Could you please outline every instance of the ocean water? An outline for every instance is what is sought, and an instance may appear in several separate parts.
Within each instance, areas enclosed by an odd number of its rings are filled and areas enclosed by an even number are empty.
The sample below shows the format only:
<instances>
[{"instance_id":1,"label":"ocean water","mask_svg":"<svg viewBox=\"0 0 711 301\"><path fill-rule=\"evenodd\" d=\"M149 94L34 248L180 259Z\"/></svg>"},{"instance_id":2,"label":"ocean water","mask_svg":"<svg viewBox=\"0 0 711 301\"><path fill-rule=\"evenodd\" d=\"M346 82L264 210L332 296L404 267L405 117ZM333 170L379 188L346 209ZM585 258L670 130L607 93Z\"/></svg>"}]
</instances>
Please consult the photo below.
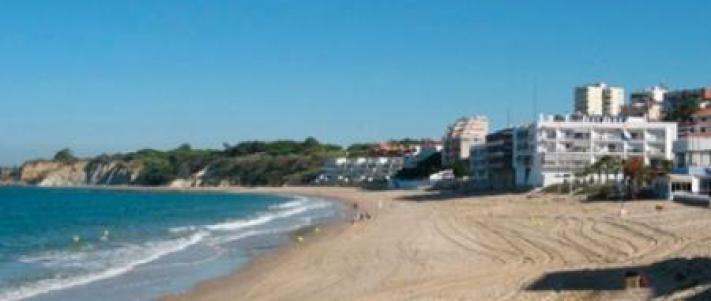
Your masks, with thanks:
<instances>
[{"instance_id":1,"label":"ocean water","mask_svg":"<svg viewBox=\"0 0 711 301\"><path fill-rule=\"evenodd\" d=\"M289 233L303 227L342 218L343 209L336 203L314 198L243 194L156 192L79 189L7 188L0 188L0 300L103 300L152 300L165 293L185 291L200 281L229 274L243 265L253 256L261 254L289 241Z\"/></svg>"}]
</instances>

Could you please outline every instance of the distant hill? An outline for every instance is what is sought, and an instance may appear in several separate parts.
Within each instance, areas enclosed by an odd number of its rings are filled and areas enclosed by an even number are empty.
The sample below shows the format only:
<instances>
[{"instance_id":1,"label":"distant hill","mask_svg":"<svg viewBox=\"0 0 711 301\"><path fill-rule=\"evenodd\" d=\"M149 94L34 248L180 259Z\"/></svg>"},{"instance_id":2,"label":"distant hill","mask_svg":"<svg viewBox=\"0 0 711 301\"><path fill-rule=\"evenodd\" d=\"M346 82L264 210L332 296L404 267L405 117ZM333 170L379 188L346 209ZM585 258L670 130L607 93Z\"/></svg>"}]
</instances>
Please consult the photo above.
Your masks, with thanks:
<instances>
[{"instance_id":1,"label":"distant hill","mask_svg":"<svg viewBox=\"0 0 711 301\"><path fill-rule=\"evenodd\" d=\"M225 144L223 150L201 149L194 149L187 143L173 150L163 151L148 149L122 154L102 155L92 158L76 158L69 149L60 150L52 160L36 160L27 162L13 175L18 179L29 184L49 186L102 185L188 186L245 185L243 186L298 184L308 183L313 177L317 176L326 159L337 156L341 156L345 153L341 145L321 144L316 138L308 138L303 141L280 140L276 141L248 141L233 145Z\"/></svg>"}]
</instances>

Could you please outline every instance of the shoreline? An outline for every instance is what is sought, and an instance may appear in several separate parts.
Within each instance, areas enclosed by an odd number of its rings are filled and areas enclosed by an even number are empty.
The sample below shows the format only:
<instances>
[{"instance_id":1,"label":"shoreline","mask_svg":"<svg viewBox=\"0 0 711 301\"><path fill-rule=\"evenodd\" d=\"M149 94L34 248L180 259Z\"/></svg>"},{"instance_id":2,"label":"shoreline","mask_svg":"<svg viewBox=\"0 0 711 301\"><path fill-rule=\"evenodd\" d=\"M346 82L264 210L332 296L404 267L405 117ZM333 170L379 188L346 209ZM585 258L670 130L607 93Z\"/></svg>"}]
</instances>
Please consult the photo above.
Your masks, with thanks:
<instances>
[{"instance_id":1,"label":"shoreline","mask_svg":"<svg viewBox=\"0 0 711 301\"><path fill-rule=\"evenodd\" d=\"M292 236L299 235L300 230L306 229L305 234L301 235L305 241L301 242L293 240L270 251L251 258L248 263L225 276L200 282L187 291L180 293L167 293L157 299L163 301L186 301L195 300L197 294L200 299L208 297L212 291L222 291L228 287L235 287L235 284L243 283L247 280L262 277L266 271L270 271L278 268L280 262L289 259L302 248L312 246L318 243L326 243L330 240L342 234L357 223L367 223L367 220L355 221L349 219L358 211L367 212L373 219L376 214L374 205L357 198L345 196L337 192L328 193L328 190L359 189L350 187L293 186L289 187L256 187L252 188L236 187L209 189L211 191L222 191L228 193L251 193L288 196L301 196L317 198L329 201L342 203L346 219L338 220L322 225L311 225L292 232ZM312 229L317 226L320 230L317 234ZM353 204L357 204L357 209L353 209Z\"/></svg>"},{"instance_id":2,"label":"shoreline","mask_svg":"<svg viewBox=\"0 0 711 301\"><path fill-rule=\"evenodd\" d=\"M203 280L196 282L189 287L180 292L163 292L154 297L160 299L167 295L172 295L190 291L203 282L207 282L229 276L237 273L252 266L257 262L263 261L263 258L280 253L299 244L296 239L299 236L306 239L306 244L316 238L320 238L332 234L341 225L345 225L352 214L351 202L342 198L325 196L315 193L294 193L282 191L274 191L270 188L214 187L184 188L140 186L113 186L93 185L50 187L24 185L11 187L39 189L81 189L101 191L171 193L224 194L265 195L291 199L303 197L333 203L337 213L331 220L313 223L284 233L286 241L277 245L273 249L265 250L254 256L249 257L245 264L236 267L226 275L211 279ZM1 188L8 188L11 186L2 186Z\"/></svg>"},{"instance_id":3,"label":"shoreline","mask_svg":"<svg viewBox=\"0 0 711 301\"><path fill-rule=\"evenodd\" d=\"M293 300L625 300L682 299L711 293L711 279L703 273L689 274L689 269L711 270L711 250L707 249L711 234L699 230L711 227L711 210L661 200L624 202L624 215L618 202L581 202L568 196L548 194L451 195L419 191L372 191L339 187L288 187L183 189L178 191L213 191L225 193L250 193L315 197L347 204L357 203L359 208L369 213L373 218L351 224L347 221L330 224L317 233L312 226L293 233L304 238L302 243L292 241L251 258L248 262L228 275L198 283L183 293L161 295L158 300L171 301ZM652 282L649 288L626 288L626 274L631 271L640 273ZM686 280L679 281L680 272Z\"/></svg>"}]
</instances>

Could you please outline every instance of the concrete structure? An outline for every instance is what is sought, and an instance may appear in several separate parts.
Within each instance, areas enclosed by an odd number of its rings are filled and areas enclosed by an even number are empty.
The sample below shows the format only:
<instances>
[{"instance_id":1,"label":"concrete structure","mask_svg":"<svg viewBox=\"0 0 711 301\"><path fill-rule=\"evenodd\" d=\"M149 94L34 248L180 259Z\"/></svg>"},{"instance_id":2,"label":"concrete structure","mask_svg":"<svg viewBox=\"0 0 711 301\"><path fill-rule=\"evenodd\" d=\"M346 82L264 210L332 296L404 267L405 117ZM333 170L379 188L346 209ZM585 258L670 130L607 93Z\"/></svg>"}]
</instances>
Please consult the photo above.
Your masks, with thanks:
<instances>
[{"instance_id":1,"label":"concrete structure","mask_svg":"<svg viewBox=\"0 0 711 301\"><path fill-rule=\"evenodd\" d=\"M623 88L609 86L604 83L598 83L596 84L587 85L575 88L574 97L575 95L574 112L592 116L603 115L616 116L620 114L625 100L624 92Z\"/></svg>"},{"instance_id":2,"label":"concrete structure","mask_svg":"<svg viewBox=\"0 0 711 301\"><path fill-rule=\"evenodd\" d=\"M470 151L470 173L471 179L477 188L494 189L493 190L514 188L515 184L513 164L513 135L517 128L508 128L487 135L485 144L474 146Z\"/></svg>"},{"instance_id":3,"label":"concrete structure","mask_svg":"<svg viewBox=\"0 0 711 301\"><path fill-rule=\"evenodd\" d=\"M711 193L711 108L705 108L700 110L692 115L692 120L688 122L681 122L679 125L679 139L674 144L673 150L675 155L675 167L671 176L669 188L671 197L675 199L689 199L693 200L698 199L708 201Z\"/></svg>"},{"instance_id":4,"label":"concrete structure","mask_svg":"<svg viewBox=\"0 0 711 301\"><path fill-rule=\"evenodd\" d=\"M668 91L667 89L661 86L654 86L641 91L632 92L630 95L630 103L626 108L625 113L627 116L640 117L644 117L651 121L660 121L663 117L663 104L665 95Z\"/></svg>"},{"instance_id":5,"label":"concrete structure","mask_svg":"<svg viewBox=\"0 0 711 301\"><path fill-rule=\"evenodd\" d=\"M542 116L538 122L518 130L514 146L514 168L516 172L516 185L521 186L545 186L563 182L604 156L617 156L624 160L631 157L641 157L647 165L656 160L673 160L672 145L677 135L677 124L669 122L649 122L642 118L626 117L595 117L570 115L557 118L553 116Z\"/></svg>"},{"instance_id":6,"label":"concrete structure","mask_svg":"<svg viewBox=\"0 0 711 301\"><path fill-rule=\"evenodd\" d=\"M507 174L510 169L513 173L513 187L541 187L572 180L575 175L604 156L615 156L625 159L632 157L642 157L647 165L656 160L673 160L672 145L677 135L677 127L675 123L665 122L649 122L642 118L601 116L567 115L569 116L541 116L538 121L527 126L515 127L501 131L502 138L495 148L477 147L472 152L472 164L487 161L481 165L472 165L472 178L476 181L488 180L474 184L480 187L490 187L498 185L508 185L509 178ZM505 157L509 157L508 150L510 149L511 170L507 165L494 164L497 157L490 155L492 149Z\"/></svg>"},{"instance_id":7,"label":"concrete structure","mask_svg":"<svg viewBox=\"0 0 711 301\"><path fill-rule=\"evenodd\" d=\"M688 136L679 140L674 143L675 163L675 167L670 178L670 196L674 199L697 199L708 200L711 193L711 137L705 136Z\"/></svg>"},{"instance_id":8,"label":"concrete structure","mask_svg":"<svg viewBox=\"0 0 711 301\"><path fill-rule=\"evenodd\" d=\"M479 188L490 188L489 182L489 178L488 157L487 148L486 144L479 144L471 147L470 150L470 177L473 184Z\"/></svg>"},{"instance_id":9,"label":"concrete structure","mask_svg":"<svg viewBox=\"0 0 711 301\"><path fill-rule=\"evenodd\" d=\"M342 157L333 159L327 161L322 169L322 173L315 182L320 184L333 183L355 184L365 182L371 182L381 180L388 180L400 170L403 168L404 161L403 157L369 157L349 158Z\"/></svg>"},{"instance_id":10,"label":"concrete structure","mask_svg":"<svg viewBox=\"0 0 711 301\"><path fill-rule=\"evenodd\" d=\"M466 160L469 158L470 148L474 145L484 143L489 127L487 118L483 116L477 116L466 118L460 118L448 127L443 139L442 162L445 166L449 165L458 160Z\"/></svg>"}]
</instances>

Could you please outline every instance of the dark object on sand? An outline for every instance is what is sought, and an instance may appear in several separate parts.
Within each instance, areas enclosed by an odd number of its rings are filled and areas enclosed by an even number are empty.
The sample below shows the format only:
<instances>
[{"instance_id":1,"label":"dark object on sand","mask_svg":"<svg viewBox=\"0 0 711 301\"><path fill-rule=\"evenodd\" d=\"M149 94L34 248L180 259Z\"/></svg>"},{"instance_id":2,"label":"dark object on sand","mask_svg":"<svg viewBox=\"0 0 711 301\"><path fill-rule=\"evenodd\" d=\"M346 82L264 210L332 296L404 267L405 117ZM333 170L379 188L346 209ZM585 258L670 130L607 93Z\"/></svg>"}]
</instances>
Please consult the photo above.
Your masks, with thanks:
<instances>
[{"instance_id":1,"label":"dark object on sand","mask_svg":"<svg viewBox=\"0 0 711 301\"><path fill-rule=\"evenodd\" d=\"M662 205L655 205L655 210L658 211L662 211L664 208L664 206Z\"/></svg>"},{"instance_id":2,"label":"dark object on sand","mask_svg":"<svg viewBox=\"0 0 711 301\"><path fill-rule=\"evenodd\" d=\"M624 278L625 286L626 289L637 288L644 288L649 287L649 283L646 277L638 272L634 271L627 271Z\"/></svg>"}]
</instances>

